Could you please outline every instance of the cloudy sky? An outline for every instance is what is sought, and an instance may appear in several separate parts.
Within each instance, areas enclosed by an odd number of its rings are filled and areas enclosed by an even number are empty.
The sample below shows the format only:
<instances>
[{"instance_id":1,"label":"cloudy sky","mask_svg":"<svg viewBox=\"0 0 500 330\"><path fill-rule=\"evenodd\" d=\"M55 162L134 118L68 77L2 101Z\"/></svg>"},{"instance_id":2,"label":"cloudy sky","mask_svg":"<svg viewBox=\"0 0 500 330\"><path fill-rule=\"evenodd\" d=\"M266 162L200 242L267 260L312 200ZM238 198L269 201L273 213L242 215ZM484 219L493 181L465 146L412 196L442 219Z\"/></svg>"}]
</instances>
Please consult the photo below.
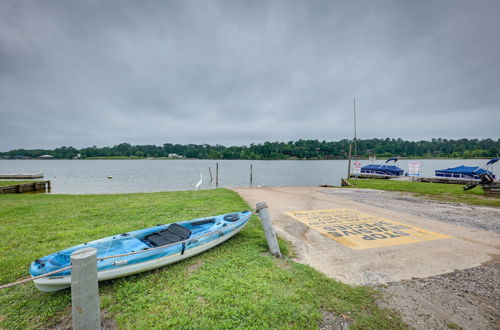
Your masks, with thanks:
<instances>
[{"instance_id":1,"label":"cloudy sky","mask_svg":"<svg viewBox=\"0 0 500 330\"><path fill-rule=\"evenodd\" d=\"M51 148L64 145L77 147L114 145L123 142L134 144L197 143L240 145L255 142L306 139L335 140L352 137L353 96L357 98L358 138L399 137L412 140L433 138L500 138L500 0L345 1L216 1L192 0L100 1L0 0L0 152L16 148Z\"/></svg>"}]
</instances>

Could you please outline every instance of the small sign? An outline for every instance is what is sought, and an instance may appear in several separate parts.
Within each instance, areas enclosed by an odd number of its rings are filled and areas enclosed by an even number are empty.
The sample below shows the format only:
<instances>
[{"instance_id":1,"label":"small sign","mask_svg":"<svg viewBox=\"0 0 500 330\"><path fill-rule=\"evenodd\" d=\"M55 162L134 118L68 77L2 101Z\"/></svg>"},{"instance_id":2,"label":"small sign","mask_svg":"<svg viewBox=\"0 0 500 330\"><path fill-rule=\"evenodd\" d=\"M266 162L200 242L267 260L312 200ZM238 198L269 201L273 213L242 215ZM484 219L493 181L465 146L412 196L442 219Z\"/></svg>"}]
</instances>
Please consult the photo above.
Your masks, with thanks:
<instances>
[{"instance_id":1,"label":"small sign","mask_svg":"<svg viewBox=\"0 0 500 330\"><path fill-rule=\"evenodd\" d=\"M418 162L409 162L408 165L409 170L408 171L408 176L419 176L419 169L420 163Z\"/></svg>"},{"instance_id":2,"label":"small sign","mask_svg":"<svg viewBox=\"0 0 500 330\"><path fill-rule=\"evenodd\" d=\"M362 213L356 211L351 209L327 209L325 210L299 211L288 212L287 214L324 235L352 249L358 250L415 243L425 241L451 238L448 236L440 234L385 218Z\"/></svg>"},{"instance_id":3,"label":"small sign","mask_svg":"<svg viewBox=\"0 0 500 330\"><path fill-rule=\"evenodd\" d=\"M361 174L361 162L357 161L354 161L353 164L353 173L356 174Z\"/></svg>"}]
</instances>

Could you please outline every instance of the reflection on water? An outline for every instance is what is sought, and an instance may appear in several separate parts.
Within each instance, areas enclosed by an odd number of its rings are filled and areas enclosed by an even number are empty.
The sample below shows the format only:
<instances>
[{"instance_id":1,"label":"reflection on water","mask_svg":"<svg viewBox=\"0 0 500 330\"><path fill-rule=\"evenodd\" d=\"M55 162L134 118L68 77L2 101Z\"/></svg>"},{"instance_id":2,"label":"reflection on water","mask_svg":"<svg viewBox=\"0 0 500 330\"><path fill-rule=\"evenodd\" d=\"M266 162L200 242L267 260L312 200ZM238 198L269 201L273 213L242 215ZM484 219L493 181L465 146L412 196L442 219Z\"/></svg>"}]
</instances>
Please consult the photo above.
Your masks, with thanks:
<instances>
[{"instance_id":1,"label":"reflection on water","mask_svg":"<svg viewBox=\"0 0 500 330\"><path fill-rule=\"evenodd\" d=\"M253 165L253 186L316 186L321 184L340 185L340 177L345 177L347 173L347 160L290 160L278 161L216 160L0 160L0 174L29 173L44 173L44 180L52 181L52 193L79 194L102 193L119 193L188 190L193 189L200 178L200 170L203 174L203 181L199 189L208 189L215 188L215 163L219 162L219 187L250 186L250 165ZM400 160L396 164L407 172L409 161L420 161L421 176L433 176L434 170L462 165L471 166L484 166L487 160L470 159L466 160L460 159ZM210 181L209 165L211 169L214 181ZM371 162L365 159L361 165L366 165ZM375 161L376 164L384 161Z\"/></svg>"}]
</instances>

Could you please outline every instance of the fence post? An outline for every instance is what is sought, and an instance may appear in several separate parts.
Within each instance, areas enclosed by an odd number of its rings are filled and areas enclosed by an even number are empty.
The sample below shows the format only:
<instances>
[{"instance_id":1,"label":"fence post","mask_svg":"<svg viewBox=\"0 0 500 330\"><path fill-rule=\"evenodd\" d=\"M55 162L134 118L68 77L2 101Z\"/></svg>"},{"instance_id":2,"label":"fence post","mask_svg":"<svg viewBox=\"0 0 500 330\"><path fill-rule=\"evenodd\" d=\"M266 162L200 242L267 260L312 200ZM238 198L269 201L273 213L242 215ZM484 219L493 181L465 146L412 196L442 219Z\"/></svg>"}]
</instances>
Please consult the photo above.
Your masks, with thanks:
<instances>
[{"instance_id":1,"label":"fence post","mask_svg":"<svg viewBox=\"0 0 500 330\"><path fill-rule=\"evenodd\" d=\"M265 234L269 249L272 255L276 257L281 258L282 257L279 246L274 229L272 223L271 217L266 202L260 202L256 204L256 211L260 218Z\"/></svg>"},{"instance_id":2,"label":"fence post","mask_svg":"<svg viewBox=\"0 0 500 330\"><path fill-rule=\"evenodd\" d=\"M71 281L72 311L72 324L74 330L93 329L101 329L101 324L98 287L97 264L97 249L88 247L80 249L72 253L70 258L72 266Z\"/></svg>"}]
</instances>

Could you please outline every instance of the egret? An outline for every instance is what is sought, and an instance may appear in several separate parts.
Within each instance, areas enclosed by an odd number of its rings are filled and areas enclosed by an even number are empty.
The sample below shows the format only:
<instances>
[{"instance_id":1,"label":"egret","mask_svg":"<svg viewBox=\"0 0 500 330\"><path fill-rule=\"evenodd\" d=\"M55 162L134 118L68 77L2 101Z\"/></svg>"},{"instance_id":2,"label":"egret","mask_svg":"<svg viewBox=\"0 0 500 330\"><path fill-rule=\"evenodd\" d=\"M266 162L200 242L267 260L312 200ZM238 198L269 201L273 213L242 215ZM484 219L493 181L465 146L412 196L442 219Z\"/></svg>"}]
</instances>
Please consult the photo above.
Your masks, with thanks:
<instances>
[{"instance_id":1,"label":"egret","mask_svg":"<svg viewBox=\"0 0 500 330\"><path fill-rule=\"evenodd\" d=\"M201 185L203 180L202 176L202 172L200 172L200 179L197 183L195 187L196 189L200 189L199 188Z\"/></svg>"}]
</instances>

